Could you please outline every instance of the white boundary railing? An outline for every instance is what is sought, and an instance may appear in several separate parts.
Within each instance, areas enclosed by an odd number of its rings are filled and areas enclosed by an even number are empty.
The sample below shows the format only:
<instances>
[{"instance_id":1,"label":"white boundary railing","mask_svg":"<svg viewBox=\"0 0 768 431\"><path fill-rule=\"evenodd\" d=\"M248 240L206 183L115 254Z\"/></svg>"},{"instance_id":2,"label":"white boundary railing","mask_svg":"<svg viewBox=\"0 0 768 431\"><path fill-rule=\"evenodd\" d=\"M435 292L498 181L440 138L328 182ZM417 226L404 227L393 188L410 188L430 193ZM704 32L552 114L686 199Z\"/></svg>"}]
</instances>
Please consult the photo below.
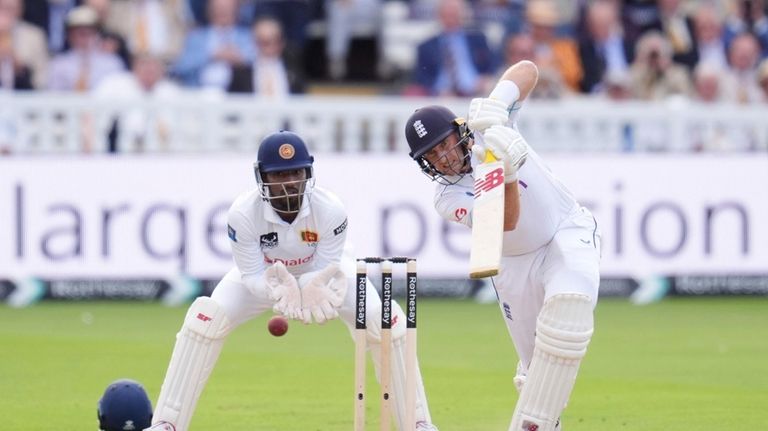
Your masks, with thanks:
<instances>
[{"instance_id":1,"label":"white boundary railing","mask_svg":"<svg viewBox=\"0 0 768 431\"><path fill-rule=\"evenodd\" d=\"M445 104L461 116L465 115L469 100L413 98L388 96L370 97L297 96L285 100L275 101L243 96L214 96L204 93L184 93L173 101L105 102L82 96L51 93L0 93L0 148L12 154L46 154L90 152L107 152L109 147L108 135L115 118L119 118L117 151L126 153L147 152L197 153L202 152L254 152L263 136L279 128L289 128L304 136L315 152L408 152L403 129L406 119L416 108L429 104ZM528 101L520 117L519 126L531 145L543 152L708 151L768 151L768 105L749 106L707 105L681 100L659 103L620 103L597 99L576 98L553 102Z\"/></svg>"}]
</instances>

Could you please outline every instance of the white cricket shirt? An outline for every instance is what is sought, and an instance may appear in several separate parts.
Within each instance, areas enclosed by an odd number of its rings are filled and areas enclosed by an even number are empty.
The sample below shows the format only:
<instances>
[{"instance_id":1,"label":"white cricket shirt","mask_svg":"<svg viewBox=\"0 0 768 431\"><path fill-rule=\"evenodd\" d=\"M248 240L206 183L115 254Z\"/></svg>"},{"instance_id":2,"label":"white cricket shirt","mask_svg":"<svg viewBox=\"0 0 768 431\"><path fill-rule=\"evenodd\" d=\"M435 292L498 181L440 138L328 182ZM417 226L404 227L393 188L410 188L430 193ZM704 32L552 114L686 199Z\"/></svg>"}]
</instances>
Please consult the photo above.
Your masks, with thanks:
<instances>
[{"instance_id":1,"label":"white cricket shirt","mask_svg":"<svg viewBox=\"0 0 768 431\"><path fill-rule=\"evenodd\" d=\"M552 239L560 224L572 213L580 207L573 195L552 173L544 164L542 160L529 146L527 160L518 172L520 199L520 216L516 228L512 231L504 232L502 255L511 256L529 253L545 245ZM467 174L454 185L437 185L434 203L439 214L447 220L464 224L471 227L471 215L474 198L473 189L474 179L472 174ZM473 157L472 162L473 167L480 162ZM480 134L476 134L476 140Z\"/></svg>"},{"instance_id":2,"label":"white cricket shirt","mask_svg":"<svg viewBox=\"0 0 768 431\"><path fill-rule=\"evenodd\" d=\"M266 268L276 262L281 261L292 275L297 277L304 273L325 268L330 263L340 264L346 241L347 213L340 200L332 193L322 188L315 186L309 198L305 197L296 219L290 225L282 220L269 203L263 200L258 189L241 194L230 207L228 214L228 234L235 262L245 282L260 279Z\"/></svg>"}]
</instances>

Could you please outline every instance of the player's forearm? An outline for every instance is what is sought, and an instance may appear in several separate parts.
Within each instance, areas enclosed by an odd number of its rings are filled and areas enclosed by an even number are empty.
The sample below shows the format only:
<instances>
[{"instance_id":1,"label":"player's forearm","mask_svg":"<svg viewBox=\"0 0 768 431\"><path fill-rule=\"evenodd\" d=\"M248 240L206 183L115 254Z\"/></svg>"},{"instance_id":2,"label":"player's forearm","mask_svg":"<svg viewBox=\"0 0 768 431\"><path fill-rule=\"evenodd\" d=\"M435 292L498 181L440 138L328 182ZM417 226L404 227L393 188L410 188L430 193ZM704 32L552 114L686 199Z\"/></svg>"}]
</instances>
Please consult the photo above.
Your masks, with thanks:
<instances>
[{"instance_id":1,"label":"player's forearm","mask_svg":"<svg viewBox=\"0 0 768 431\"><path fill-rule=\"evenodd\" d=\"M505 201L504 210L504 231L511 231L515 229L520 215L520 206L518 185L518 181L514 181L505 185L505 193L504 197Z\"/></svg>"},{"instance_id":2,"label":"player's forearm","mask_svg":"<svg viewBox=\"0 0 768 431\"><path fill-rule=\"evenodd\" d=\"M519 90L519 96L516 101L522 101L527 97L536 85L538 78L538 67L532 62L527 60L523 60L509 67L503 74L499 81L500 82L507 80L515 83ZM512 104L515 100L510 101L504 100L508 103Z\"/></svg>"}]
</instances>

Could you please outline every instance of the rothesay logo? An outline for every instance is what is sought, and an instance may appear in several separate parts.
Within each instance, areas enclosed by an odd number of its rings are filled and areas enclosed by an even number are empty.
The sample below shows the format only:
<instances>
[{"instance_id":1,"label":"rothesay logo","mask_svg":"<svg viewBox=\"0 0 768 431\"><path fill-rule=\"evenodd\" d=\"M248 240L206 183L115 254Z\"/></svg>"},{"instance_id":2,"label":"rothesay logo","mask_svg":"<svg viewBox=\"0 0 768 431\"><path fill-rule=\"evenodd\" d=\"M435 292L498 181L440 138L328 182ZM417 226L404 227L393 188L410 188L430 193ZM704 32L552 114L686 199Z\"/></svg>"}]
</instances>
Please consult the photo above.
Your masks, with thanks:
<instances>
[{"instance_id":1,"label":"rothesay logo","mask_svg":"<svg viewBox=\"0 0 768 431\"><path fill-rule=\"evenodd\" d=\"M421 120L418 120L413 123L413 126L419 138L422 138L428 134L428 133Z\"/></svg>"}]
</instances>

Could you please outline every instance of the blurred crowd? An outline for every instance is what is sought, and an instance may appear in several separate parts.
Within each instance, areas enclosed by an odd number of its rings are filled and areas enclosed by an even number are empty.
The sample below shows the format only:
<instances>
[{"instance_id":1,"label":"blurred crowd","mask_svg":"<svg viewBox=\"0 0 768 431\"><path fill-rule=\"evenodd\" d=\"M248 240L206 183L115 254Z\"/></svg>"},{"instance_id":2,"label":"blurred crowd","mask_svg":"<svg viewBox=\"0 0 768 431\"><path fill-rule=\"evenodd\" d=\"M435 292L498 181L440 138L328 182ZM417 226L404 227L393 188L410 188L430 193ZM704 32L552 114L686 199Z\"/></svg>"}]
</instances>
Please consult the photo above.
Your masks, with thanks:
<instances>
[{"instance_id":1,"label":"blurred crowd","mask_svg":"<svg viewBox=\"0 0 768 431\"><path fill-rule=\"evenodd\" d=\"M398 75L378 74L368 82L404 95L472 96L485 94L507 66L524 59L534 60L540 69L541 80L532 97L550 99L586 94L612 99L657 100L678 95L705 102L768 103L768 21L765 0L409 0L159 0L0 0L0 87L9 90L42 90L91 92L105 98L146 94L168 96L185 87L275 97L305 92L316 82L350 83L349 65L355 63L383 64L382 49L352 50L353 40L361 35L376 39L387 24L381 12L396 3L408 11L404 19L436 29L433 35L413 41L412 66ZM324 61L321 75L307 65L319 56ZM320 45L308 42L319 35L324 42Z\"/></svg>"}]
</instances>

